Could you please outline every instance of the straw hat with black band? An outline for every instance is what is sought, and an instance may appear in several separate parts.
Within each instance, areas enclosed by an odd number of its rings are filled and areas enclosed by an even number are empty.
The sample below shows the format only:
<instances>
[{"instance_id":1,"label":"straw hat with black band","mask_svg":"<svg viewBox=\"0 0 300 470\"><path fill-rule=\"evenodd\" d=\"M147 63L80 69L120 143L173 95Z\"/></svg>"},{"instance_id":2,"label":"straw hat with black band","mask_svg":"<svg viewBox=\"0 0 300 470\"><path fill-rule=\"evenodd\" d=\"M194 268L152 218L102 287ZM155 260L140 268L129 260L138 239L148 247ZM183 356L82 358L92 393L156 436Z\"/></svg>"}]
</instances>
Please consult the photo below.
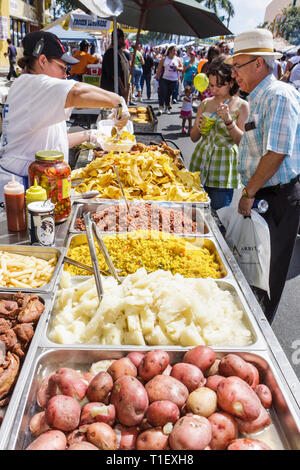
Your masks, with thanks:
<instances>
[{"instance_id":1,"label":"straw hat with black band","mask_svg":"<svg viewBox=\"0 0 300 470\"><path fill-rule=\"evenodd\" d=\"M268 56L277 59L281 58L282 54L274 51L274 46L272 33L265 29L254 29L242 33L237 36L234 41L234 48L233 55L225 59L225 63L232 65L234 58L240 55Z\"/></svg>"}]
</instances>

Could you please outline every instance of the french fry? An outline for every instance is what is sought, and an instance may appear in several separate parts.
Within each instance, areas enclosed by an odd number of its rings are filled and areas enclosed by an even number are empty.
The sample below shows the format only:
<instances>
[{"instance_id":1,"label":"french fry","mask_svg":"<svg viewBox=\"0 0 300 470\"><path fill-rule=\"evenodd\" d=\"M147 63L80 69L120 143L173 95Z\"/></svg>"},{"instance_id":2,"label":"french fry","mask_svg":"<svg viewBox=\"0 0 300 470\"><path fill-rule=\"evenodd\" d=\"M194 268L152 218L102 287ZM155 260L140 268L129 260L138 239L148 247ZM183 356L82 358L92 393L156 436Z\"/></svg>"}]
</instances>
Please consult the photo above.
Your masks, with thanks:
<instances>
[{"instance_id":1,"label":"french fry","mask_svg":"<svg viewBox=\"0 0 300 470\"><path fill-rule=\"evenodd\" d=\"M49 282L55 269L56 262L56 258L52 257L50 260L46 260L32 256L28 256L4 251L0 251L0 287L7 287L35 288L43 286Z\"/></svg>"}]
</instances>

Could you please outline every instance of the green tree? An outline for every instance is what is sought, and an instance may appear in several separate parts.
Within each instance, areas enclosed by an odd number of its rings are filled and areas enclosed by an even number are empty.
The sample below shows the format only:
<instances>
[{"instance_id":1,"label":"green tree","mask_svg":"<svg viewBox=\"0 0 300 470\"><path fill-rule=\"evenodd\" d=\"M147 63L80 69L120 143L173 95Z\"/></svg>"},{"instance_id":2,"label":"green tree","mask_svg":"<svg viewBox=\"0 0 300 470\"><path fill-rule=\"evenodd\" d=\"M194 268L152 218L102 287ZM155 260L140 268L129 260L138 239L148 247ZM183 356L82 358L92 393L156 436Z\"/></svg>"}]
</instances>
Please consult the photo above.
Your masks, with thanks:
<instances>
[{"instance_id":1,"label":"green tree","mask_svg":"<svg viewBox=\"0 0 300 470\"><path fill-rule=\"evenodd\" d=\"M224 10L227 14L227 23L229 26L229 22L232 17L233 17L235 13L234 8L232 4L229 0L196 0L200 3L203 3L204 6L210 9L216 13L218 16L218 9Z\"/></svg>"},{"instance_id":2,"label":"green tree","mask_svg":"<svg viewBox=\"0 0 300 470\"><path fill-rule=\"evenodd\" d=\"M281 36L292 44L298 44L300 41L300 8L296 6L290 6L292 7L285 8L282 13L285 18L279 26L278 29L279 36Z\"/></svg>"}]
</instances>

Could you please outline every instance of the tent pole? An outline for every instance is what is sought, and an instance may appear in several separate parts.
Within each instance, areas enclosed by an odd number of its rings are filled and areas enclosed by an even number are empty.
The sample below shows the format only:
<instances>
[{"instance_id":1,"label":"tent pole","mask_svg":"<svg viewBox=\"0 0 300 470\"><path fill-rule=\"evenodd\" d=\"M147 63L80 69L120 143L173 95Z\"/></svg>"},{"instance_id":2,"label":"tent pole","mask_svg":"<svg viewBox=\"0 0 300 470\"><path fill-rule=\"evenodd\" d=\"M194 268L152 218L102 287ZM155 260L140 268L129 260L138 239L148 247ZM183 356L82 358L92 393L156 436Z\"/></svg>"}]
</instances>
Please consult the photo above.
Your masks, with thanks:
<instances>
[{"instance_id":1,"label":"tent pole","mask_svg":"<svg viewBox=\"0 0 300 470\"><path fill-rule=\"evenodd\" d=\"M144 19L145 14L148 8L147 1L144 0L143 4L141 8L141 12L138 29L137 33L136 38L132 60L131 59L130 74L129 85L127 93L127 101L128 99L129 93L129 89L131 85L131 82L136 54L137 48L139 43L140 35Z\"/></svg>"},{"instance_id":2,"label":"tent pole","mask_svg":"<svg viewBox=\"0 0 300 470\"><path fill-rule=\"evenodd\" d=\"M114 90L117 95L119 91L118 80L118 46L117 27L117 19L115 15L113 18L113 45L114 65Z\"/></svg>"}]
</instances>

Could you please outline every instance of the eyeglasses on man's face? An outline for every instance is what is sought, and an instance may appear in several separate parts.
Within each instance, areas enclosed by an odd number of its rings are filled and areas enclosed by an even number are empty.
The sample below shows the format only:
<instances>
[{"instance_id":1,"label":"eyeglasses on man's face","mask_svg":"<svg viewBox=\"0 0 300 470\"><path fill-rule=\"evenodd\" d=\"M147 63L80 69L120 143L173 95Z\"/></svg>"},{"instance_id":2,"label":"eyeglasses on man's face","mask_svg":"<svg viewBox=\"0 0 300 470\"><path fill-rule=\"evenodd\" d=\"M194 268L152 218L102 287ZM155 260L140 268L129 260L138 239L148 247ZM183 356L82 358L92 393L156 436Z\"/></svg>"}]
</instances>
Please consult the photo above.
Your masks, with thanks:
<instances>
[{"instance_id":1,"label":"eyeglasses on man's face","mask_svg":"<svg viewBox=\"0 0 300 470\"><path fill-rule=\"evenodd\" d=\"M245 63L240 65L234 64L232 67L232 72L233 74L237 74L239 70L240 69L245 66L251 63L256 61L258 59L256 58L255 58Z\"/></svg>"}]
</instances>

